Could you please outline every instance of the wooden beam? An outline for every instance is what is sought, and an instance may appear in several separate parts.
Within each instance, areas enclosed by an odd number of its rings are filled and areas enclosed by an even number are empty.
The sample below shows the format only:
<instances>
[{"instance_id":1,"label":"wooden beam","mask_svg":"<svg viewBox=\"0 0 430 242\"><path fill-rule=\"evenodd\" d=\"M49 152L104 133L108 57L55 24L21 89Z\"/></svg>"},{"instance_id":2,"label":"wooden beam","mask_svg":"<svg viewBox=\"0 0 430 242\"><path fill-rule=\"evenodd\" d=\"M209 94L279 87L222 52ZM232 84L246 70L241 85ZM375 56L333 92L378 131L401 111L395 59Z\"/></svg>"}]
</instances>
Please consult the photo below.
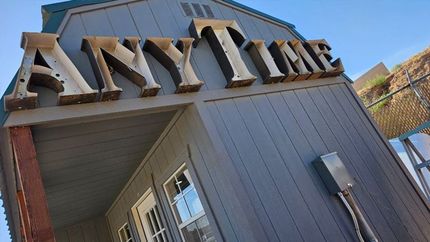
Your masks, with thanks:
<instances>
[{"instance_id":1,"label":"wooden beam","mask_svg":"<svg viewBox=\"0 0 430 242\"><path fill-rule=\"evenodd\" d=\"M25 211L26 217L28 217L29 227L30 232L25 230L24 234L29 234L31 238L27 238L27 241L55 242L54 232L49 215L46 197L41 176L38 162L36 158L36 153L31 132L30 127L12 127L10 130L11 141L16 164L22 188L23 201L21 205L26 206L20 210ZM21 218L25 223L27 218Z\"/></svg>"}]
</instances>

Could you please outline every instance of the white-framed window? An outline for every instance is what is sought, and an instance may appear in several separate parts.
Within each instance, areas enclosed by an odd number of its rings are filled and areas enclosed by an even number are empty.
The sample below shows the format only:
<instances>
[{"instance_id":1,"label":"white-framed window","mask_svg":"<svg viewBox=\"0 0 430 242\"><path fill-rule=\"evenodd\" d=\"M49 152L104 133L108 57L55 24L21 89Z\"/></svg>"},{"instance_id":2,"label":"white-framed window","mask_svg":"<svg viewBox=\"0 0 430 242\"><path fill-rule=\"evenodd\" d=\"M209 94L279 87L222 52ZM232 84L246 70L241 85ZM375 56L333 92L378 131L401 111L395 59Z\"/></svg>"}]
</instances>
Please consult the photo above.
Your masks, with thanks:
<instances>
[{"instance_id":1,"label":"white-framed window","mask_svg":"<svg viewBox=\"0 0 430 242\"><path fill-rule=\"evenodd\" d=\"M144 195L143 195L132 209L133 216L138 228L137 229L140 237L142 241L151 242L164 242L168 241L166 235L166 230L160 216L159 210L152 192L150 188Z\"/></svg>"},{"instance_id":2,"label":"white-framed window","mask_svg":"<svg viewBox=\"0 0 430 242\"><path fill-rule=\"evenodd\" d=\"M216 241L213 233L202 205L189 172L185 164L184 164L170 177L164 185L164 188L169 201L170 206L174 214L178 227L185 242L212 242Z\"/></svg>"},{"instance_id":3,"label":"white-framed window","mask_svg":"<svg viewBox=\"0 0 430 242\"><path fill-rule=\"evenodd\" d=\"M133 240L130 229L128 223L126 223L118 230L118 234L121 242L133 242Z\"/></svg>"}]
</instances>

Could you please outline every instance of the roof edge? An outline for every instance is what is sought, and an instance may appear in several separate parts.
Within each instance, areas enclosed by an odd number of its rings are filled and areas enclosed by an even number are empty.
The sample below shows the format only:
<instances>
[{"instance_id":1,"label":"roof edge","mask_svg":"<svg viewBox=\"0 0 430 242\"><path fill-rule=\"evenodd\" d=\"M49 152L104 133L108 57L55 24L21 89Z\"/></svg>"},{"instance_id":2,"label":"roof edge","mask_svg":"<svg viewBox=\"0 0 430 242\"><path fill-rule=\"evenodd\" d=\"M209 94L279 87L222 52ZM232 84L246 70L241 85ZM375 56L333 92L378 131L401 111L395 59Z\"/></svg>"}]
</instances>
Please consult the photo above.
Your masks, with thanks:
<instances>
[{"instance_id":1,"label":"roof edge","mask_svg":"<svg viewBox=\"0 0 430 242\"><path fill-rule=\"evenodd\" d=\"M110 2L116 0L72 0L70 1L62 2L44 5L42 5L43 25L42 32L49 33L55 33L58 29L66 14L67 10L83 6L103 3ZM250 12L273 21L286 26L292 29L296 27L290 23L262 12L253 8L249 7L238 2L233 0L218 0L220 1L234 6Z\"/></svg>"}]
</instances>

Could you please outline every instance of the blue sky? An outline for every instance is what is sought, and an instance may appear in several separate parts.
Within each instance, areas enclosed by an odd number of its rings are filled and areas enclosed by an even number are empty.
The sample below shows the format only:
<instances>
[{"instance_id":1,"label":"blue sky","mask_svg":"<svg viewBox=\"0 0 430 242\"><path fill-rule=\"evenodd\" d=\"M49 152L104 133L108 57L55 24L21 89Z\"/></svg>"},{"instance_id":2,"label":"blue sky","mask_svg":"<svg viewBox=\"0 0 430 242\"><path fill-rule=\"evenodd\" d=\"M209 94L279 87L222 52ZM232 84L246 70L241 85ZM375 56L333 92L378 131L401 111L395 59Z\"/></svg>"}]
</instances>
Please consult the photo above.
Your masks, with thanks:
<instances>
[{"instance_id":1,"label":"blue sky","mask_svg":"<svg viewBox=\"0 0 430 242\"><path fill-rule=\"evenodd\" d=\"M296 25L298 31L308 39L316 39L325 38L331 44L334 56L342 58L347 74L353 79L380 61L384 61L389 68L399 63L430 45L430 30L427 26L430 22L430 0L425 0L237 0L244 4L287 21ZM15 0L13 1L2 1L0 9L0 29L2 36L0 48L0 93L3 93L20 64L23 52L19 45L22 31L40 31L42 23L40 5L56 2L56 0ZM0 223L0 241L8 241L8 236L4 229L5 225ZM5 221L0 212L0 222Z\"/></svg>"},{"instance_id":2,"label":"blue sky","mask_svg":"<svg viewBox=\"0 0 430 242\"><path fill-rule=\"evenodd\" d=\"M244 4L287 21L296 25L298 31L308 39L316 39L323 38L327 39L333 49L332 51L335 57L341 57L345 66L347 75L354 79L378 62L383 61L390 68L430 45L430 30L428 30L430 1L425 0L301 0L236 0ZM0 62L2 66L0 70L0 93L2 93L13 76L21 61L23 51L19 48L21 32L26 31L40 31L42 23L40 5L56 2L58 0L16 0L14 1L2 1L0 11L0 29L3 36L0 48Z\"/></svg>"}]
</instances>

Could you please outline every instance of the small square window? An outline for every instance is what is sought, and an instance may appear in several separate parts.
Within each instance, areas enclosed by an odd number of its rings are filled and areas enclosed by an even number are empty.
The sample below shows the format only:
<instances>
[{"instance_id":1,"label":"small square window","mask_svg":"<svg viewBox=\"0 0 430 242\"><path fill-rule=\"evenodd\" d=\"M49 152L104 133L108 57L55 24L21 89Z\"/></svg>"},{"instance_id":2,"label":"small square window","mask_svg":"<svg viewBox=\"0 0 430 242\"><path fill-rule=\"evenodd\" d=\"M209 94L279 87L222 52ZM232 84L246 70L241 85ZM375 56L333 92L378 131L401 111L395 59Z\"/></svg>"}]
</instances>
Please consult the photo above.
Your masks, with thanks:
<instances>
[{"instance_id":1,"label":"small square window","mask_svg":"<svg viewBox=\"0 0 430 242\"><path fill-rule=\"evenodd\" d=\"M118 231L119 237L121 242L132 242L134 241L132 237L130 229L128 223L125 223Z\"/></svg>"}]
</instances>

